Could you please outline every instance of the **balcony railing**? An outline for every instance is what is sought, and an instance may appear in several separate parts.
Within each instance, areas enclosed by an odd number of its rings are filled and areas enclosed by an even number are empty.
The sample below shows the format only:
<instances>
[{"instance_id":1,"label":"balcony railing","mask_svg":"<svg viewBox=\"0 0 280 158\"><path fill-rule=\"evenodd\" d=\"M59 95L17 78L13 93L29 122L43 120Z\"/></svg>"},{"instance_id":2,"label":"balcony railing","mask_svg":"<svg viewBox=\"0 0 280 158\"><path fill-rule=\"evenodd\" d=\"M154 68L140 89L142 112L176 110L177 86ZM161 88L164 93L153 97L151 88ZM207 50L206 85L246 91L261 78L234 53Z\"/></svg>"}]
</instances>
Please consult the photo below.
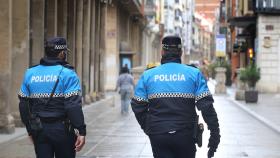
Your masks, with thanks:
<instances>
[{"instance_id":1,"label":"balcony railing","mask_svg":"<svg viewBox=\"0 0 280 158\"><path fill-rule=\"evenodd\" d=\"M280 0L256 0L255 8L255 12L257 13L270 14L280 14Z\"/></svg>"}]
</instances>

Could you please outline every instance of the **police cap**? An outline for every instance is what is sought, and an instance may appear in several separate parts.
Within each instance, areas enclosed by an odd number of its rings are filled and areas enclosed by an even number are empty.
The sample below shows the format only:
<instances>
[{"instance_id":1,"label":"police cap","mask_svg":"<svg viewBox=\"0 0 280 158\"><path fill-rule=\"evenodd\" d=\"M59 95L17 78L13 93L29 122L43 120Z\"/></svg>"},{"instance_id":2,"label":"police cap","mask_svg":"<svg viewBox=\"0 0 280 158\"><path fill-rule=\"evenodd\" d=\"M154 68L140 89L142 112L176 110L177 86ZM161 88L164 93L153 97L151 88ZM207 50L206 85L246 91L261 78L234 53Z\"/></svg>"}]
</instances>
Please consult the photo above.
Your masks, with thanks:
<instances>
[{"instance_id":1,"label":"police cap","mask_svg":"<svg viewBox=\"0 0 280 158\"><path fill-rule=\"evenodd\" d=\"M182 47L181 38L177 36L167 36L163 38L162 42L162 46L163 50L174 50L181 51Z\"/></svg>"},{"instance_id":2,"label":"police cap","mask_svg":"<svg viewBox=\"0 0 280 158\"><path fill-rule=\"evenodd\" d=\"M49 51L50 52L58 53L59 52L64 51L68 52L70 51L67 46L66 39L62 37L54 37L47 39L47 40L45 44L45 49Z\"/></svg>"}]
</instances>

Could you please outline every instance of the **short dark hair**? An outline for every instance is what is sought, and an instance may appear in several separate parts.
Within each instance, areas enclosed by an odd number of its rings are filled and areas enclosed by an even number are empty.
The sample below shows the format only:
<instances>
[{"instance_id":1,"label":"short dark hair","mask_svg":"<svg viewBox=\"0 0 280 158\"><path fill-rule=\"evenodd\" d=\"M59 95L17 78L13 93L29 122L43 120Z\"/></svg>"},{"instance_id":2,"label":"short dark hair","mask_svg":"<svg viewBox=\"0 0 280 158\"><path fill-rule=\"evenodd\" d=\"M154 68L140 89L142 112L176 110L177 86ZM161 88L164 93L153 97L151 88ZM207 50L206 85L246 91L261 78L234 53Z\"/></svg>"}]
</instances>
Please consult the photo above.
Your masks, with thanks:
<instances>
[{"instance_id":1,"label":"short dark hair","mask_svg":"<svg viewBox=\"0 0 280 158\"><path fill-rule=\"evenodd\" d=\"M121 69L121 73L129 73L129 69L126 67L122 67Z\"/></svg>"},{"instance_id":2,"label":"short dark hair","mask_svg":"<svg viewBox=\"0 0 280 158\"><path fill-rule=\"evenodd\" d=\"M181 50L177 49L173 49L171 50L163 50L164 52L163 51L163 56L166 55L170 55L168 56L172 55L170 56L176 56L181 57L182 53L182 50L180 49Z\"/></svg>"},{"instance_id":3,"label":"short dark hair","mask_svg":"<svg viewBox=\"0 0 280 158\"><path fill-rule=\"evenodd\" d=\"M48 57L58 57L58 56L61 51L62 50L55 50L51 47L46 46L45 49L45 55Z\"/></svg>"}]
</instances>

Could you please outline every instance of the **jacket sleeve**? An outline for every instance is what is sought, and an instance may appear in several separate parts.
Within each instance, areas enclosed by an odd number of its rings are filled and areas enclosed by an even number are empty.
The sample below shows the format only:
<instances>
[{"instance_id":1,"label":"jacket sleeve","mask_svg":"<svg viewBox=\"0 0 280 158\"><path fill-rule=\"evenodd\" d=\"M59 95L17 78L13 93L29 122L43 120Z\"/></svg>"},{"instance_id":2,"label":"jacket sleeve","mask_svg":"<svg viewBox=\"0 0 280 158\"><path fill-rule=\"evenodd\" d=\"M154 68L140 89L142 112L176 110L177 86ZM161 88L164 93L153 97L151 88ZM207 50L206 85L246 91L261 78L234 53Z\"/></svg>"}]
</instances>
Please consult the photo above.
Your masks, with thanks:
<instances>
[{"instance_id":1,"label":"jacket sleeve","mask_svg":"<svg viewBox=\"0 0 280 158\"><path fill-rule=\"evenodd\" d=\"M202 115L203 118L207 125L209 130L210 130L210 135L211 135L209 143L213 143L212 144L208 144L215 147L216 149L218 145L220 140L220 133L218 119L217 114L213 106L214 100L207 86L207 83L201 73L199 73L198 76L196 86L197 84L196 99L196 105L197 109L201 111Z\"/></svg>"},{"instance_id":2,"label":"jacket sleeve","mask_svg":"<svg viewBox=\"0 0 280 158\"><path fill-rule=\"evenodd\" d=\"M19 109L21 120L26 127L26 129L29 135L31 135L31 130L29 122L30 113L29 112L29 101L30 91L29 91L26 79L26 74L25 76L22 83L20 90L18 94L19 102Z\"/></svg>"},{"instance_id":3,"label":"jacket sleeve","mask_svg":"<svg viewBox=\"0 0 280 158\"><path fill-rule=\"evenodd\" d=\"M210 135L208 147L210 147L214 149L215 150L217 149L218 145L220 142L220 132L218 120L217 114L213 106L213 104L207 104L209 103L210 98L208 97L206 97L202 99L198 102L209 105L206 106L202 109L201 110L202 115L204 120L207 124L208 128L210 131Z\"/></svg>"},{"instance_id":4,"label":"jacket sleeve","mask_svg":"<svg viewBox=\"0 0 280 158\"><path fill-rule=\"evenodd\" d=\"M144 76L142 75L137 84L135 88L134 96L131 101L131 103L132 109L138 122L143 130L145 131L145 127L146 117L147 115L149 102L148 101L147 94L144 81Z\"/></svg>"},{"instance_id":5,"label":"jacket sleeve","mask_svg":"<svg viewBox=\"0 0 280 158\"><path fill-rule=\"evenodd\" d=\"M80 83L79 79L77 75L74 71L70 71L72 72L68 74L64 80L64 84L65 89L64 91L65 99L64 103L66 112L69 119L74 128L78 129L80 135L86 136L86 126L84 121L84 117L82 109L82 103L81 90Z\"/></svg>"},{"instance_id":6,"label":"jacket sleeve","mask_svg":"<svg viewBox=\"0 0 280 158\"><path fill-rule=\"evenodd\" d=\"M201 99L196 103L199 108L197 109L201 111L204 120L207 124L208 128L212 134L213 131L214 132L219 133L219 126L217 114L213 106L213 104L214 100L213 100L212 96L208 96Z\"/></svg>"}]
</instances>

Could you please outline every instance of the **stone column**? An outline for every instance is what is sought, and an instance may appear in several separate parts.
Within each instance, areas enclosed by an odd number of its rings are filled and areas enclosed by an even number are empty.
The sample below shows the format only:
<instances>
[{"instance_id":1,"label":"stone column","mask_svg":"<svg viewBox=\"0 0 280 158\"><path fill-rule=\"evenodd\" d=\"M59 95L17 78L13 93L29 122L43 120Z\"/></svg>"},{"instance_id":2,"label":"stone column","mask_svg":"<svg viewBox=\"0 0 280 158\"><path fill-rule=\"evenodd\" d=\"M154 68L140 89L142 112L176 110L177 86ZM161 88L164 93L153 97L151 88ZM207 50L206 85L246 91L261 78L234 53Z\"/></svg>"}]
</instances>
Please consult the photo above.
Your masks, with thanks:
<instances>
[{"instance_id":1,"label":"stone column","mask_svg":"<svg viewBox=\"0 0 280 158\"><path fill-rule=\"evenodd\" d=\"M30 15L31 19L30 26L31 50L31 63L29 64L33 65L38 64L40 59L41 59L44 54L44 40L45 34L44 36L45 30L44 24L45 16L45 0L31 0L31 9Z\"/></svg>"},{"instance_id":2,"label":"stone column","mask_svg":"<svg viewBox=\"0 0 280 158\"><path fill-rule=\"evenodd\" d=\"M100 28L100 68L100 72L99 89L101 97L104 97L105 87L105 62L106 44L106 30L107 24L106 26L107 16L107 4L102 3L100 7L101 7L101 11Z\"/></svg>"},{"instance_id":3,"label":"stone column","mask_svg":"<svg viewBox=\"0 0 280 158\"><path fill-rule=\"evenodd\" d=\"M91 12L91 0L86 0L84 1L83 14L83 78L82 82L83 88L85 95L85 103L87 104L91 102L89 94L89 77L90 55L90 24L91 16L90 18Z\"/></svg>"},{"instance_id":4,"label":"stone column","mask_svg":"<svg viewBox=\"0 0 280 158\"><path fill-rule=\"evenodd\" d=\"M96 49L95 44L96 32L95 32L97 20L95 20L99 18L96 18L96 2L94 1L92 1L91 6L91 15L90 32L90 88L91 100L94 101L95 101L96 97L94 82L95 82L95 71L98 71L95 68L95 53L96 55L95 47Z\"/></svg>"},{"instance_id":5,"label":"stone column","mask_svg":"<svg viewBox=\"0 0 280 158\"><path fill-rule=\"evenodd\" d=\"M47 0L46 3L47 14L46 15L46 27L47 35L46 33L47 38L57 36L57 17L58 13L57 4L57 0ZM61 7L60 9L62 9Z\"/></svg>"},{"instance_id":6,"label":"stone column","mask_svg":"<svg viewBox=\"0 0 280 158\"><path fill-rule=\"evenodd\" d=\"M83 0L77 0L76 3L76 22L76 42L75 40L76 46L75 63L76 70L82 82L83 79L82 78L83 55Z\"/></svg>"},{"instance_id":7,"label":"stone column","mask_svg":"<svg viewBox=\"0 0 280 158\"><path fill-rule=\"evenodd\" d=\"M66 0L57 0L57 8L58 6L57 15L57 35L63 37L67 38L67 19L68 21L67 17L68 1ZM72 16L71 18L73 18Z\"/></svg>"},{"instance_id":8,"label":"stone column","mask_svg":"<svg viewBox=\"0 0 280 158\"><path fill-rule=\"evenodd\" d=\"M105 71L106 69L105 90L111 90L111 91L115 90L118 73L117 59L119 58L119 51L117 45L117 9L116 5L108 5L107 8L107 15L106 38L106 43L108 43L106 46L106 56L105 60L106 64Z\"/></svg>"},{"instance_id":9,"label":"stone column","mask_svg":"<svg viewBox=\"0 0 280 158\"><path fill-rule=\"evenodd\" d=\"M20 118L19 114L18 101L18 97L17 97L21 84L24 74L29 65L29 19L30 1L28 0L13 0L13 2L12 17L12 67L11 88L9 93L9 97L11 108L12 114L14 117L16 126L21 126L23 125Z\"/></svg>"},{"instance_id":10,"label":"stone column","mask_svg":"<svg viewBox=\"0 0 280 158\"><path fill-rule=\"evenodd\" d=\"M95 17L96 17L96 21L95 34L96 32L95 39L95 46L94 63L95 70L94 73L94 90L96 93L96 99L98 100L100 98L98 93L100 90L100 38L101 22L100 24L101 18L101 6L100 2L96 1L96 9L97 9L96 13L97 13Z\"/></svg>"},{"instance_id":11,"label":"stone column","mask_svg":"<svg viewBox=\"0 0 280 158\"><path fill-rule=\"evenodd\" d=\"M15 129L14 119L12 115L10 113L10 109L9 105L10 105L9 97L10 93L11 77L12 64L11 66L12 60L11 46L12 44L12 1L8 0L0 0L0 22L1 20L0 27L0 50L1 54L0 61L1 64L0 69L0 133L13 133Z\"/></svg>"},{"instance_id":12,"label":"stone column","mask_svg":"<svg viewBox=\"0 0 280 158\"><path fill-rule=\"evenodd\" d=\"M225 76L226 69L222 67L217 67L216 69L215 67L216 74L215 78L217 83L215 87L215 93L218 94L225 94L226 92L225 82L226 80L226 74Z\"/></svg>"},{"instance_id":13,"label":"stone column","mask_svg":"<svg viewBox=\"0 0 280 158\"><path fill-rule=\"evenodd\" d=\"M76 0L69 0L68 3L68 8L67 15L68 13L67 20L67 42L68 46L71 51L72 52L68 55L68 59L67 59L70 64L75 66L75 61L76 61L75 57L76 51Z\"/></svg>"}]
</instances>

